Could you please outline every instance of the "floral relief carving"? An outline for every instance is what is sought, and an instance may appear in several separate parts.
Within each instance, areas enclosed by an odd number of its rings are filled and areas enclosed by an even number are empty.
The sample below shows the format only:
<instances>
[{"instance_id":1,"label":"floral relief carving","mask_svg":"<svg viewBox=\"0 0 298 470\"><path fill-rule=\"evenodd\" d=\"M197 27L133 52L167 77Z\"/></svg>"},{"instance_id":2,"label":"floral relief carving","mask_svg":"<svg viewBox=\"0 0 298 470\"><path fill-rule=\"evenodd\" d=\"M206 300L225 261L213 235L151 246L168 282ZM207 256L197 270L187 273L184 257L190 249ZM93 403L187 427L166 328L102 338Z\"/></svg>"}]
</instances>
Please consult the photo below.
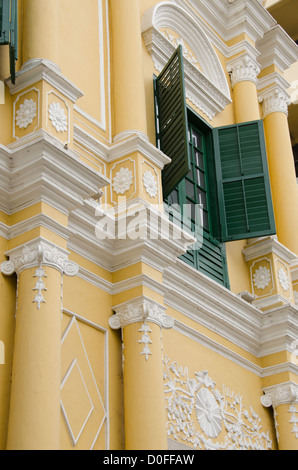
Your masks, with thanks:
<instances>
[{"instance_id":1,"label":"floral relief carving","mask_svg":"<svg viewBox=\"0 0 298 470\"><path fill-rule=\"evenodd\" d=\"M144 347L142 353L141 351L141 355L144 355L146 359L147 360L148 360L150 355L152 355L149 345L153 343L152 342L149 336L150 333L152 333L152 331L145 321L141 328L142 329L137 330L141 333L142 333L142 339L138 341L140 345L141 344L144 344Z\"/></svg>"},{"instance_id":2,"label":"floral relief carving","mask_svg":"<svg viewBox=\"0 0 298 470\"><path fill-rule=\"evenodd\" d=\"M271 275L269 269L263 266L260 266L255 272L253 276L253 281L256 288L264 290L269 284L271 280Z\"/></svg>"},{"instance_id":3,"label":"floral relief carving","mask_svg":"<svg viewBox=\"0 0 298 470\"><path fill-rule=\"evenodd\" d=\"M194 377L190 377L188 368L179 367L177 363L164 358L164 387L168 420L167 427L167 435L176 440L180 440L196 448L208 450L272 450L272 442L269 432L265 433L262 429L261 420L252 408L248 409L244 404L242 396L223 386L222 393L216 388L216 384L206 371L195 372ZM214 440L226 431L225 435L219 441Z\"/></svg>"},{"instance_id":4,"label":"floral relief carving","mask_svg":"<svg viewBox=\"0 0 298 470\"><path fill-rule=\"evenodd\" d=\"M68 127L68 122L67 117L64 110L59 103L54 102L50 104L49 109L49 117L53 125L57 132L63 132L67 131Z\"/></svg>"},{"instance_id":5,"label":"floral relief carving","mask_svg":"<svg viewBox=\"0 0 298 470\"><path fill-rule=\"evenodd\" d=\"M116 175L113 180L113 188L116 193L119 194L123 195L124 193L128 191L133 183L133 175L132 171L127 168L122 167L116 174Z\"/></svg>"},{"instance_id":6,"label":"floral relief carving","mask_svg":"<svg viewBox=\"0 0 298 470\"><path fill-rule=\"evenodd\" d=\"M46 278L45 270L40 266L36 271L34 277L34 278L38 278L35 287L32 291L37 291L37 293L34 300L33 299L33 303L36 303L37 305L38 310L40 310L41 306L42 303L46 303L42 293L43 291L47 291L43 278Z\"/></svg>"},{"instance_id":7,"label":"floral relief carving","mask_svg":"<svg viewBox=\"0 0 298 470\"><path fill-rule=\"evenodd\" d=\"M290 424L294 425L293 426L291 433L294 434L296 439L298 439L298 410L295 404L291 404L290 409L289 407L289 412L291 415Z\"/></svg>"},{"instance_id":8,"label":"floral relief carving","mask_svg":"<svg viewBox=\"0 0 298 470\"><path fill-rule=\"evenodd\" d=\"M186 47L185 43L182 38L178 37L175 37L165 30L166 31L162 32L163 36L176 48L180 45L182 46L183 52L184 57L193 65L198 68L198 61L191 51Z\"/></svg>"},{"instance_id":9,"label":"floral relief carving","mask_svg":"<svg viewBox=\"0 0 298 470\"><path fill-rule=\"evenodd\" d=\"M213 438L217 438L222 430L222 418L220 408L213 394L206 388L203 388L197 393L196 398L195 407L197 419L202 429L208 437Z\"/></svg>"},{"instance_id":10,"label":"floral relief carving","mask_svg":"<svg viewBox=\"0 0 298 470\"><path fill-rule=\"evenodd\" d=\"M278 271L278 278L281 285L284 291L288 291L289 289L289 279L287 274L285 270L286 269L280 268Z\"/></svg>"},{"instance_id":11,"label":"floral relief carving","mask_svg":"<svg viewBox=\"0 0 298 470\"><path fill-rule=\"evenodd\" d=\"M36 116L37 106L36 102L32 99L25 99L23 103L20 105L19 109L16 113L16 125L21 129L26 129L33 121Z\"/></svg>"},{"instance_id":12,"label":"floral relief carving","mask_svg":"<svg viewBox=\"0 0 298 470\"><path fill-rule=\"evenodd\" d=\"M149 195L152 198L156 197L158 190L157 182L154 175L153 175L151 171L146 171L143 176L143 181L146 191Z\"/></svg>"}]
</instances>

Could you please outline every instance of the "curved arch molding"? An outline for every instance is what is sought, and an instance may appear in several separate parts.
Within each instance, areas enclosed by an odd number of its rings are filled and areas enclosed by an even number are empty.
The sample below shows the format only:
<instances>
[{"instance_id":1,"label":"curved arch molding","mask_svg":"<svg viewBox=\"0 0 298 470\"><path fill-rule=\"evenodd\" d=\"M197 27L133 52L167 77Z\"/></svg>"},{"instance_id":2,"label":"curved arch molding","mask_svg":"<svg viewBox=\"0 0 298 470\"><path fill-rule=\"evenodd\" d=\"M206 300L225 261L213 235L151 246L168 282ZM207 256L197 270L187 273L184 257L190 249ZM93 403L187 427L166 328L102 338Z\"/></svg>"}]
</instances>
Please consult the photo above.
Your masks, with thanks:
<instances>
[{"instance_id":1,"label":"curved arch molding","mask_svg":"<svg viewBox=\"0 0 298 470\"><path fill-rule=\"evenodd\" d=\"M152 58L156 70L160 72L164 67L174 52L177 47L177 40L187 43L192 52L193 56L185 53L184 68L186 93L186 97L211 120L215 115L223 110L227 104L231 103L231 97L229 88L225 73L218 57L211 43L205 33L195 19L179 6L169 2L162 2L146 11L142 19L142 35L148 51ZM169 35L165 35L163 31L169 29L177 34L178 38L171 38ZM200 68L196 65L199 64Z\"/></svg>"}]
</instances>

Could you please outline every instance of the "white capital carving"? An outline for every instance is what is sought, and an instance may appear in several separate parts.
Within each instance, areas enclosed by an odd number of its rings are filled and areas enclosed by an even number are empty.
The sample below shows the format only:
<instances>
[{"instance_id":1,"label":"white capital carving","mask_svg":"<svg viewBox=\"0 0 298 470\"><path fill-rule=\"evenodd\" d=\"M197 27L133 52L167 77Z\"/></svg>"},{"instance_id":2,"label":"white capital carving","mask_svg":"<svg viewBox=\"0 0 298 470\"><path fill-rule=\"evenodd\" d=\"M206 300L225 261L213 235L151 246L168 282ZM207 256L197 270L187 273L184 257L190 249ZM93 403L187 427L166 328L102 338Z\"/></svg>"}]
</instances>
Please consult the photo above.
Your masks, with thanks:
<instances>
[{"instance_id":1,"label":"white capital carving","mask_svg":"<svg viewBox=\"0 0 298 470\"><path fill-rule=\"evenodd\" d=\"M287 92L279 87L275 87L264 91L259 95L259 100L262 104L263 112L263 118L274 112L279 112L288 115L288 108L291 102L290 97Z\"/></svg>"},{"instance_id":2,"label":"white capital carving","mask_svg":"<svg viewBox=\"0 0 298 470\"><path fill-rule=\"evenodd\" d=\"M169 329L174 326L174 322L173 318L165 314L166 307L144 296L142 296L112 308L116 313L109 320L109 324L112 329L117 330L133 323L141 322L154 323L165 329Z\"/></svg>"},{"instance_id":3,"label":"white capital carving","mask_svg":"<svg viewBox=\"0 0 298 470\"><path fill-rule=\"evenodd\" d=\"M247 55L243 55L228 63L227 67L229 72L231 75L232 88L238 83L242 81L250 81L256 84L257 82L257 78L260 72L260 68L257 62Z\"/></svg>"},{"instance_id":4,"label":"white capital carving","mask_svg":"<svg viewBox=\"0 0 298 470\"><path fill-rule=\"evenodd\" d=\"M75 276L78 271L78 267L76 263L68 260L68 252L48 241L41 238L39 238L26 244L16 248L6 253L10 260L1 263L1 272L5 275L9 276L15 273L19 275L23 270L35 267L46 266L54 268L69 276Z\"/></svg>"},{"instance_id":5,"label":"white capital carving","mask_svg":"<svg viewBox=\"0 0 298 470\"><path fill-rule=\"evenodd\" d=\"M289 404L298 403L298 385L292 382L287 382L269 387L263 390L265 394L261 398L261 402L264 407L268 408L271 406L275 407L285 404Z\"/></svg>"}]
</instances>

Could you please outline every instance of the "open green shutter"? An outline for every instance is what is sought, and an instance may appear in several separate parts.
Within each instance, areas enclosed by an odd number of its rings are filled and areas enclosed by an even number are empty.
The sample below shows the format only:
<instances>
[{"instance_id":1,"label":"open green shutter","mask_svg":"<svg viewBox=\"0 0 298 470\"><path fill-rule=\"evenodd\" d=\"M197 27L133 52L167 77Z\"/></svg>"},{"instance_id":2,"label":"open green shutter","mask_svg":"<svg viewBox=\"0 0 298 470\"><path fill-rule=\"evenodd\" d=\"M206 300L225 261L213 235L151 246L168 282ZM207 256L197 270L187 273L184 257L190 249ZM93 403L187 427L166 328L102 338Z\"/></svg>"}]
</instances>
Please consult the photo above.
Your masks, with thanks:
<instances>
[{"instance_id":1,"label":"open green shutter","mask_svg":"<svg viewBox=\"0 0 298 470\"><path fill-rule=\"evenodd\" d=\"M188 144L187 112L186 105L183 66L183 57L182 46L179 47L157 79L155 85L155 91L157 103L157 137L160 149L171 159L171 163L165 167L162 174L164 198L166 198L177 186L182 179L186 176L190 169L190 160Z\"/></svg>"},{"instance_id":2,"label":"open green shutter","mask_svg":"<svg viewBox=\"0 0 298 470\"><path fill-rule=\"evenodd\" d=\"M276 233L268 169L262 120L240 124L214 129L214 140L216 171L218 190L221 229L221 241L227 241L272 235Z\"/></svg>"},{"instance_id":3,"label":"open green shutter","mask_svg":"<svg viewBox=\"0 0 298 470\"><path fill-rule=\"evenodd\" d=\"M9 44L10 34L10 0L0 0L0 44Z\"/></svg>"},{"instance_id":4,"label":"open green shutter","mask_svg":"<svg viewBox=\"0 0 298 470\"><path fill-rule=\"evenodd\" d=\"M0 45L9 45L10 64L10 68L11 78L13 85L15 82L15 62L17 59L18 52L17 47L18 38L17 11L17 0L0 0Z\"/></svg>"}]
</instances>

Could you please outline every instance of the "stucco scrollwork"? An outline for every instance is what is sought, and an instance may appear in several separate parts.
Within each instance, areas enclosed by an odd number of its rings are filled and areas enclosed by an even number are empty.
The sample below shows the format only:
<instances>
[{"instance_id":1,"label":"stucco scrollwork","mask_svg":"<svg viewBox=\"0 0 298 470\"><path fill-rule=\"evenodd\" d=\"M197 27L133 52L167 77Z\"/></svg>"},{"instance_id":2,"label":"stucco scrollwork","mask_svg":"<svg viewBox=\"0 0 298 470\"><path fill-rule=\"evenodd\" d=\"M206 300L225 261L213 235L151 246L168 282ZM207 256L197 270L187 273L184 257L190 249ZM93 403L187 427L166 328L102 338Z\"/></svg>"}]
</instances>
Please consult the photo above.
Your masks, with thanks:
<instances>
[{"instance_id":1,"label":"stucco scrollwork","mask_svg":"<svg viewBox=\"0 0 298 470\"><path fill-rule=\"evenodd\" d=\"M164 361L164 387L168 420L167 425L168 438L183 442L196 448L207 450L272 450L272 441L269 434L262 429L261 419L253 409L254 408L245 406L243 397L224 386L222 392L216 388L216 384L207 371L194 372L194 376L190 376L188 369L179 366L177 362L173 362L165 356Z\"/></svg>"}]
</instances>

